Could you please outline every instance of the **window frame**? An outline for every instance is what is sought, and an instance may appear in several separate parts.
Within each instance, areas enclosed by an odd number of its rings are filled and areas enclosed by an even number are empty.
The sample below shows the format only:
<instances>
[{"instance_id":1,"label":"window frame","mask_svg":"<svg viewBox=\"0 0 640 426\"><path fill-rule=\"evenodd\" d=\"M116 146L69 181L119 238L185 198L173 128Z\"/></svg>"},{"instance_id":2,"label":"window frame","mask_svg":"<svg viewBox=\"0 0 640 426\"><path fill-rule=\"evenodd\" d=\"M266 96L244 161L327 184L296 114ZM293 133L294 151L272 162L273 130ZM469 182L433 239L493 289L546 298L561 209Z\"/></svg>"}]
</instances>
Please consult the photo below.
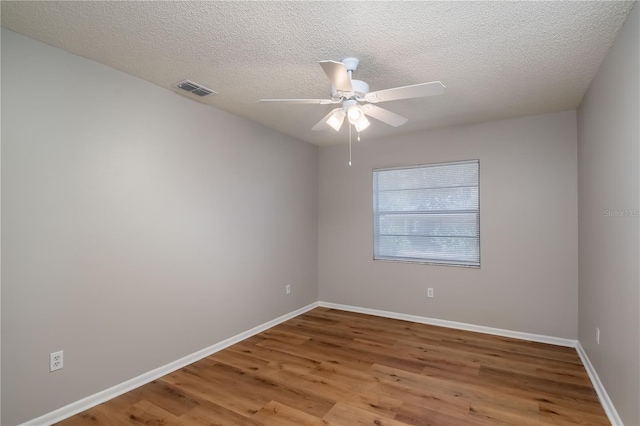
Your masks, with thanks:
<instances>
[{"instance_id":1,"label":"window frame","mask_svg":"<svg viewBox=\"0 0 640 426\"><path fill-rule=\"evenodd\" d=\"M372 257L374 261L428 265L457 267L477 269L481 269L482 252L481 245L481 172L479 159L471 159L467 160L450 161L403 166L372 168L372 204L373 232ZM406 170L410 169L461 164L468 164L471 163L477 163L478 167L478 208L477 212L478 218L478 264L471 264L463 262L407 258L399 257L376 257L376 239L379 234L379 225L376 202L377 198L376 172L395 170Z\"/></svg>"}]
</instances>

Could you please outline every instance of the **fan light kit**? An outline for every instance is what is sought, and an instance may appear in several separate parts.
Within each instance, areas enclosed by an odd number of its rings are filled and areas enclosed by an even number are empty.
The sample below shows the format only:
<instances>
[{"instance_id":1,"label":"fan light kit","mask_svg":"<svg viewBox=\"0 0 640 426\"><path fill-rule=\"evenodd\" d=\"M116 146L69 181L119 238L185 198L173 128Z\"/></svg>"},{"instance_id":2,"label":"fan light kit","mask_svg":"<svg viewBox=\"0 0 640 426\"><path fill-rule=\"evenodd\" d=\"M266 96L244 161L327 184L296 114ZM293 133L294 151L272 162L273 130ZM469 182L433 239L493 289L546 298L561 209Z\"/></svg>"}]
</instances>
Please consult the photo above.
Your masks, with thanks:
<instances>
[{"instance_id":1,"label":"fan light kit","mask_svg":"<svg viewBox=\"0 0 640 426\"><path fill-rule=\"evenodd\" d=\"M387 110L374 105L380 102L440 95L444 93L445 87L440 81L418 84L377 91L369 93L369 85L363 81L352 79L353 72L357 70L359 63L358 58L345 58L341 62L331 61L320 61L320 64L331 83L330 99L261 99L260 102L275 102L297 104L315 104L320 105L341 104L340 108L335 108L319 121L311 130L318 131L331 127L336 131L340 130L346 117L349 123L350 142L350 158L349 165L351 165L351 125L358 133L358 140L360 140L359 133L369 127L370 123L366 116L372 117L396 128L408 122L406 118Z\"/></svg>"}]
</instances>

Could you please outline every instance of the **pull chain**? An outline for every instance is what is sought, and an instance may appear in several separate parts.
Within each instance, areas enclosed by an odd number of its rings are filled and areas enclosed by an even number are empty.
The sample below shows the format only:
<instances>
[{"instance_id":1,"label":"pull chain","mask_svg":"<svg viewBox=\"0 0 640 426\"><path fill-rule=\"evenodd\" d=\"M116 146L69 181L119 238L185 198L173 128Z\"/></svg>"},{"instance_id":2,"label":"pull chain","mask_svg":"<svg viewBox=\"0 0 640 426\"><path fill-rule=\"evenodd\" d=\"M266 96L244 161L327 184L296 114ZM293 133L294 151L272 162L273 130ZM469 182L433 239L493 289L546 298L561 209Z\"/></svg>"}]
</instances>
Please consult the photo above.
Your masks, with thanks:
<instances>
[{"instance_id":1,"label":"pull chain","mask_svg":"<svg viewBox=\"0 0 640 426\"><path fill-rule=\"evenodd\" d=\"M357 141L360 141L360 132L358 131Z\"/></svg>"},{"instance_id":2,"label":"pull chain","mask_svg":"<svg viewBox=\"0 0 640 426\"><path fill-rule=\"evenodd\" d=\"M351 152L351 125L349 125L349 166L351 166L352 153Z\"/></svg>"}]
</instances>

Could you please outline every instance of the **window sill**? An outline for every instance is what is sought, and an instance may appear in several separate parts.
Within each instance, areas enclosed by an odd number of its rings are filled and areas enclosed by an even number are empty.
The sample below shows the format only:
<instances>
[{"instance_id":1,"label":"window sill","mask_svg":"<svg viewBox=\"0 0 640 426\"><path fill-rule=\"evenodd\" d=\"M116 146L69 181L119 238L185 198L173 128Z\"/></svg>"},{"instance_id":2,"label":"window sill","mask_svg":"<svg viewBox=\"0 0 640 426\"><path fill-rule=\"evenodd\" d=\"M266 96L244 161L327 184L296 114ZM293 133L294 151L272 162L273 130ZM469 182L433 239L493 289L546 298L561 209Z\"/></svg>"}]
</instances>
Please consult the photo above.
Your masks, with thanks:
<instances>
[{"instance_id":1,"label":"window sill","mask_svg":"<svg viewBox=\"0 0 640 426\"><path fill-rule=\"evenodd\" d=\"M475 265L456 263L449 263L433 261L421 260L398 259L382 258L375 258L374 256L373 261L376 262L380 261L383 262L397 263L414 264L425 265L440 266L459 267L464 268L479 269L482 267L479 265Z\"/></svg>"}]
</instances>

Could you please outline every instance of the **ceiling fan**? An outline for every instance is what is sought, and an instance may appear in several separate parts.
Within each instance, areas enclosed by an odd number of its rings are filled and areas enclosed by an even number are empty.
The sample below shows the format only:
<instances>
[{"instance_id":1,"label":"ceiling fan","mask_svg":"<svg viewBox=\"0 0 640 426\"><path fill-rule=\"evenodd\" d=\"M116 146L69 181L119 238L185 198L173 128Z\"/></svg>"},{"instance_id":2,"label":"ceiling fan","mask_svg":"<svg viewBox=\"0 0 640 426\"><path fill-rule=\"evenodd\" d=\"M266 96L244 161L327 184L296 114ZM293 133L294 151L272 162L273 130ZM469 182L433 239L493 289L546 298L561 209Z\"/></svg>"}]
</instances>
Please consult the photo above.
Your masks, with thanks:
<instances>
[{"instance_id":1,"label":"ceiling fan","mask_svg":"<svg viewBox=\"0 0 640 426\"><path fill-rule=\"evenodd\" d=\"M408 119L385 109L379 107L373 104L381 102L439 95L444 93L445 85L438 81L369 92L369 85L364 81L352 79L352 75L359 65L359 60L355 58L346 58L339 62L328 60L319 62L331 83L331 99L261 99L260 102L275 102L295 104L316 104L320 105L335 104L341 104L341 106L332 110L311 129L317 131L331 127L338 132L346 117L359 133L371 124L365 116L372 117L382 122L395 127L405 124Z\"/></svg>"}]
</instances>

